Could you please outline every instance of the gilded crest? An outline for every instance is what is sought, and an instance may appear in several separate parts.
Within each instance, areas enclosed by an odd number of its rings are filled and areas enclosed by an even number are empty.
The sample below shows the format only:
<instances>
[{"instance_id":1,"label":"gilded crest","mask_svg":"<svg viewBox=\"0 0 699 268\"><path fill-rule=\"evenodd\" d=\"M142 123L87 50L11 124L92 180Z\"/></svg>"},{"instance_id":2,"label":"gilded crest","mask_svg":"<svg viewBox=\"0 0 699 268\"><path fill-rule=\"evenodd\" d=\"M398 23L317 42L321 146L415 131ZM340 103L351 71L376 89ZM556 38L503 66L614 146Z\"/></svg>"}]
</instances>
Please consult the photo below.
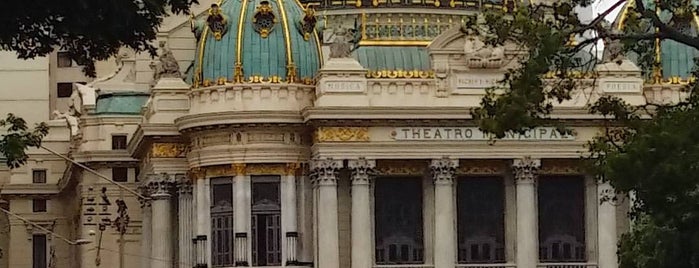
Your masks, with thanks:
<instances>
[{"instance_id":1,"label":"gilded crest","mask_svg":"<svg viewBox=\"0 0 699 268\"><path fill-rule=\"evenodd\" d=\"M368 127L319 127L316 131L316 140L319 142L348 142L352 141L359 142L365 142L370 140L368 132Z\"/></svg>"},{"instance_id":2,"label":"gilded crest","mask_svg":"<svg viewBox=\"0 0 699 268\"><path fill-rule=\"evenodd\" d=\"M303 36L304 40L307 41L311 38L316 26L317 20L315 16L315 10L308 4L304 10L305 15L304 16L300 21L300 27L299 27Z\"/></svg>"},{"instance_id":3,"label":"gilded crest","mask_svg":"<svg viewBox=\"0 0 699 268\"><path fill-rule=\"evenodd\" d=\"M211 30L214 37L217 41L221 39L223 35L227 32L227 20L226 16L222 13L221 9L218 4L212 4L209 10L209 14L206 20L210 30Z\"/></svg>"},{"instance_id":4,"label":"gilded crest","mask_svg":"<svg viewBox=\"0 0 699 268\"><path fill-rule=\"evenodd\" d=\"M253 27L255 31L259 33L262 38L267 38L273 29L275 24L277 23L277 19L269 2L270 1L261 1L259 5L256 9L256 12L253 17Z\"/></svg>"}]
</instances>

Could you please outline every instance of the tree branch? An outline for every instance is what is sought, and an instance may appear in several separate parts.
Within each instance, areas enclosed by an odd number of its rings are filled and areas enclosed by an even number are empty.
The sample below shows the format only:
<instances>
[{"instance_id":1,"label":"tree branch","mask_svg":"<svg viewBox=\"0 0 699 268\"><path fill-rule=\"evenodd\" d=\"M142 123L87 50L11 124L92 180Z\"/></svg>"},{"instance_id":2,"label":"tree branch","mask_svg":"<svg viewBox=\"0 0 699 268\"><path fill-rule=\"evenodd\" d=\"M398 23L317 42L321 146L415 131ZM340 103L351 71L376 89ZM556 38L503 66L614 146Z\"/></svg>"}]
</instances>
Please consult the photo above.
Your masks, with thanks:
<instances>
[{"instance_id":1,"label":"tree branch","mask_svg":"<svg viewBox=\"0 0 699 268\"><path fill-rule=\"evenodd\" d=\"M699 37L695 37L685 34L670 26L663 22L655 11L646 9L642 0L635 0L636 8L644 16L650 18L653 25L658 28L658 32L662 34L663 38L661 39L670 39L694 48L699 49Z\"/></svg>"},{"instance_id":2,"label":"tree branch","mask_svg":"<svg viewBox=\"0 0 699 268\"><path fill-rule=\"evenodd\" d=\"M588 30L594 29L599 23L603 22L606 16L608 15L617 8L626 2L628 1L626 0L619 0L606 10L598 15L595 19L588 24L581 27L579 27L571 31L571 33L582 33Z\"/></svg>"}]
</instances>

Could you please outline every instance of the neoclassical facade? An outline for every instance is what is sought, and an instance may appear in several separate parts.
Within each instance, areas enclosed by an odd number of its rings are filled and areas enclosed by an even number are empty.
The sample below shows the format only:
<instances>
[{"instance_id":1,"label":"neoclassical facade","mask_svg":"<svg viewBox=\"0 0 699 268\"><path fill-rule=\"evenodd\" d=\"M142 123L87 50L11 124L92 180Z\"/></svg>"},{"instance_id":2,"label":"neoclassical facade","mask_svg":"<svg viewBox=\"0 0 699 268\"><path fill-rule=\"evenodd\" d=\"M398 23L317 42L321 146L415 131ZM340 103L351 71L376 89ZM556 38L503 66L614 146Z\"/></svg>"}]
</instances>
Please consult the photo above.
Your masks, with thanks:
<instances>
[{"instance_id":1,"label":"neoclassical facade","mask_svg":"<svg viewBox=\"0 0 699 268\"><path fill-rule=\"evenodd\" d=\"M585 173L582 161L586 143L601 131L605 119L587 113L586 105L602 95L615 95L635 105L676 101L683 97L679 89L686 81L688 64L659 69L649 81L632 61L598 63L593 72L579 74L582 82L571 100L556 104L551 119L572 128L572 134L561 134L551 125L495 140L479 130L468 111L478 105L487 88L493 87L522 52L511 46L489 47L477 36L464 34L459 24L465 16L486 8L517 8L514 2L431 1L328 1L312 3L280 0L208 0L193 8L195 17L167 17L159 34L160 58L154 59L124 51L114 71L86 85L75 84L68 111L58 112L44 146L76 161L72 164L44 149L30 149L31 159L22 169L0 169L2 206L67 239L61 239L19 219L0 214L0 267L145 267L159 268L184 267L440 268L617 268L616 247L618 237L629 228L626 202L600 202L614 189ZM674 44L659 51L681 51L661 55L670 64L690 52Z\"/></svg>"}]
</instances>

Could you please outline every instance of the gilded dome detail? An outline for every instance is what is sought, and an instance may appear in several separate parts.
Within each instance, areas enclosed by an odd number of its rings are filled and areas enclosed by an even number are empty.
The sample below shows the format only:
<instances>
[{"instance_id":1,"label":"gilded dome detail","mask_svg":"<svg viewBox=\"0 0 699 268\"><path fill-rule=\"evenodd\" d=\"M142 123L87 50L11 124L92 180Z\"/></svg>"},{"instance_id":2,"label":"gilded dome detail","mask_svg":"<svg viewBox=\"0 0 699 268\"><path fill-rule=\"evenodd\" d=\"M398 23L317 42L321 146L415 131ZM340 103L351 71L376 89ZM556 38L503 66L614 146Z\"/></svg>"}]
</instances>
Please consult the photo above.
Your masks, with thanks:
<instances>
[{"instance_id":1,"label":"gilded dome detail","mask_svg":"<svg viewBox=\"0 0 699 268\"><path fill-rule=\"evenodd\" d=\"M278 22L276 17L273 11L271 6L268 1L263 1L257 6L255 15L253 17L253 21L255 31L259 33L262 38L267 38L270 32L274 29L274 25Z\"/></svg>"},{"instance_id":2,"label":"gilded dome detail","mask_svg":"<svg viewBox=\"0 0 699 268\"><path fill-rule=\"evenodd\" d=\"M308 15L314 13L303 6L297 1L291 0L221 0L215 10L213 6L201 19L192 21L192 30L198 40L194 68L191 79L193 88L234 83L289 83L312 84L322 61L322 52L315 27L303 31L300 23L313 24L316 19ZM218 12L220 16L213 16Z\"/></svg>"}]
</instances>

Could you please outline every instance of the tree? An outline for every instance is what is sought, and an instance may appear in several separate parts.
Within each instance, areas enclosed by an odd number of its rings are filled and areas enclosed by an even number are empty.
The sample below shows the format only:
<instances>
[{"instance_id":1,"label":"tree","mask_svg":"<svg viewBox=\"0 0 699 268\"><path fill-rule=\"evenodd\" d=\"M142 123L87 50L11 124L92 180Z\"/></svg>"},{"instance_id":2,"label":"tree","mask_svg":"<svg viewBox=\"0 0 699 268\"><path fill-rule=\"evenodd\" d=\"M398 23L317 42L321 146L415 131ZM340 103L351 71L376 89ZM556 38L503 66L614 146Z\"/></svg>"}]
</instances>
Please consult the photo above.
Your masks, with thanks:
<instances>
[{"instance_id":1,"label":"tree","mask_svg":"<svg viewBox=\"0 0 699 268\"><path fill-rule=\"evenodd\" d=\"M11 168L15 168L25 164L28 158L26 150L31 147L39 147L43 138L48 134L48 128L46 124L42 123L33 129L29 129L25 120L21 118L17 117L12 114L8 114L6 119L0 121L0 129L2 129L4 133L0 136L0 156L3 156L6 160L6 164Z\"/></svg>"},{"instance_id":2,"label":"tree","mask_svg":"<svg viewBox=\"0 0 699 268\"><path fill-rule=\"evenodd\" d=\"M594 73L595 57L586 60L576 56L594 51L598 43L604 41L610 48L604 57L611 63L626 55L633 56L648 79L658 79L661 63L655 58L654 43L670 39L690 47L699 48L699 39L692 27L698 10L689 0L615 0L611 6L589 22L583 22L576 16L574 7L591 5L591 0L564 1L526 4L513 10L494 10L467 20L463 29L479 32L487 37L486 43L495 45L514 44L527 53L520 58L518 67L507 72L501 88L488 90L479 107L471 111L481 129L502 138L508 131L521 132L540 125L560 124L550 118L554 103L570 99L572 91L582 83L578 73ZM589 105L589 113L604 115L606 130L588 143L592 173L610 182L618 194L635 197L630 213L635 225L634 230L621 238L619 250L621 267L699 267L699 163L699 99L696 82L690 82L685 88L690 96L678 103L666 104L650 104L640 107L631 106L618 97L604 96ZM623 27L616 27L605 22L604 17L623 5L629 5ZM576 43L570 39L583 35L588 38ZM693 77L699 76L695 70Z\"/></svg>"},{"instance_id":3,"label":"tree","mask_svg":"<svg viewBox=\"0 0 699 268\"><path fill-rule=\"evenodd\" d=\"M67 51L70 58L84 67L84 71L91 76L95 76L94 61L106 60L117 53L120 48L128 47L138 52L148 52L154 56L157 50L151 43L155 38L163 17L168 15L167 8L174 14L189 13L190 4L199 3L195 0L73 0L54 1L48 0L28 0L24 1L5 1L0 9L0 50L8 50L15 51L20 59L27 59L47 55L56 49Z\"/></svg>"}]
</instances>

